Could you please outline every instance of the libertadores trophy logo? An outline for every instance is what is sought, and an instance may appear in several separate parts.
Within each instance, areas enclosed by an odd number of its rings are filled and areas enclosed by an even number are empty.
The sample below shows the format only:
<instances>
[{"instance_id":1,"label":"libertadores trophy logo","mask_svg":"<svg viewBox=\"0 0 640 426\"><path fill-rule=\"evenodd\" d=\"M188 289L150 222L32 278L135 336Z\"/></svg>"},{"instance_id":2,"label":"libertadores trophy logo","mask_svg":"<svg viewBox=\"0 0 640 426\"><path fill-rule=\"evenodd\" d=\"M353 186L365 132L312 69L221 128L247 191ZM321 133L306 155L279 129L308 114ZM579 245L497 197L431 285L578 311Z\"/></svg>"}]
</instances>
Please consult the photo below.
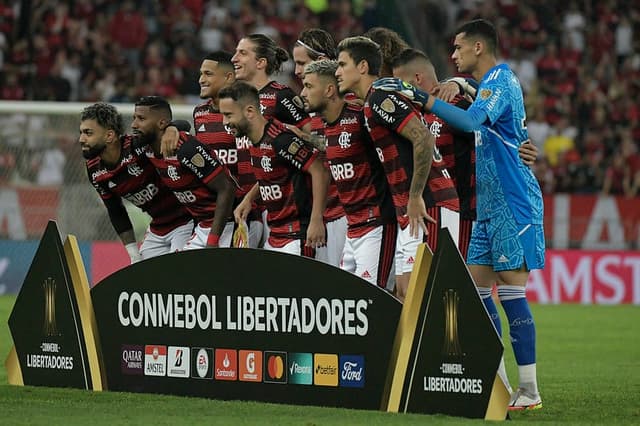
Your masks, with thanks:
<instances>
[{"instance_id":1,"label":"libertadores trophy logo","mask_svg":"<svg viewBox=\"0 0 640 426\"><path fill-rule=\"evenodd\" d=\"M44 336L48 337L57 336L59 335L57 324L56 315L56 282L53 278L49 277L44 280L42 285L44 293L44 308L43 331Z\"/></svg>"},{"instance_id":2,"label":"libertadores trophy logo","mask_svg":"<svg viewBox=\"0 0 640 426\"><path fill-rule=\"evenodd\" d=\"M442 352L444 356L460 358L464 355L461 348L458 329L458 310L460 298L457 291L454 289L447 289L444 293L443 297L445 322L445 332Z\"/></svg>"}]
</instances>

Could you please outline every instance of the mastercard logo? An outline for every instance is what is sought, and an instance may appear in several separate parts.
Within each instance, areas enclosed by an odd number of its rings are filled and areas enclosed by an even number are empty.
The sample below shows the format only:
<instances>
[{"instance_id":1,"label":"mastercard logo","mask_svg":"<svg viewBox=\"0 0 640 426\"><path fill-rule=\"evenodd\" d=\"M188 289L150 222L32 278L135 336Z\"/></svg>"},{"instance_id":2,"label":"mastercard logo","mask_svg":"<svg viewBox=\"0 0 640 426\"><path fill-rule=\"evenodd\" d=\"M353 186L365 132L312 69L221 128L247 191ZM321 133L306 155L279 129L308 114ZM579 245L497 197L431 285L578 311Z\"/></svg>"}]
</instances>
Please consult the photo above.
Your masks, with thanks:
<instances>
[{"instance_id":1,"label":"mastercard logo","mask_svg":"<svg viewBox=\"0 0 640 426\"><path fill-rule=\"evenodd\" d=\"M281 356L270 356L268 359L268 363L267 367L270 377L276 379L280 379L283 377L284 369L284 365L283 360Z\"/></svg>"},{"instance_id":2,"label":"mastercard logo","mask_svg":"<svg viewBox=\"0 0 640 426\"><path fill-rule=\"evenodd\" d=\"M287 383L287 353L285 352L265 351L264 356L264 381L270 383Z\"/></svg>"}]
</instances>

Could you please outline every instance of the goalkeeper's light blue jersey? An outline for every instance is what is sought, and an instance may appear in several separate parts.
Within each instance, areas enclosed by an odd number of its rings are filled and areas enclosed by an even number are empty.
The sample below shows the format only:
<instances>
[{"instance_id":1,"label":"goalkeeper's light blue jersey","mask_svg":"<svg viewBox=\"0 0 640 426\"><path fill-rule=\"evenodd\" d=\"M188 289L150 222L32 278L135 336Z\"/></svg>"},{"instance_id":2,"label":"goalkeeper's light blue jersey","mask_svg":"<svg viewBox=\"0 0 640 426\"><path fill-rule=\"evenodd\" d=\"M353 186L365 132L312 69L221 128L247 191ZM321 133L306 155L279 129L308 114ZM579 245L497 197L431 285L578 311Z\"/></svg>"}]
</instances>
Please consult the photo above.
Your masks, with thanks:
<instances>
[{"instance_id":1,"label":"goalkeeper's light blue jersey","mask_svg":"<svg viewBox=\"0 0 640 426\"><path fill-rule=\"evenodd\" d=\"M526 127L526 115L521 87L517 78L507 65L501 64L494 67L487 72L480 83L476 99L469 110L478 109L484 111L488 118L475 133L476 139L477 219L485 220L502 215L503 209L511 209L517 223L524 224L543 224L543 201L541 191L533 172L519 157L518 147L529 138Z\"/></svg>"}]
</instances>

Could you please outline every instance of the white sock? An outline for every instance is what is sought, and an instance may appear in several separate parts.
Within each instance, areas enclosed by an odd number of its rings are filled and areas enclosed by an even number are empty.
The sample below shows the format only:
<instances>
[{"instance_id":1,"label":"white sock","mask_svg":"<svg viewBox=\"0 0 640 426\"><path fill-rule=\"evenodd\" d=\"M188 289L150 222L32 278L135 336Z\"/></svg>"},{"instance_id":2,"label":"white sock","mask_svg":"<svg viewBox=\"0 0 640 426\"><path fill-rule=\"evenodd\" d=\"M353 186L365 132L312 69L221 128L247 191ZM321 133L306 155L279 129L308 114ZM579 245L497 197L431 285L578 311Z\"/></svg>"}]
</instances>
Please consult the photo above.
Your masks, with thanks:
<instances>
[{"instance_id":1,"label":"white sock","mask_svg":"<svg viewBox=\"0 0 640 426\"><path fill-rule=\"evenodd\" d=\"M528 393L533 395L537 395L539 391L538 388L536 374L536 363L531 364L518 366L519 378L519 387L524 389Z\"/></svg>"},{"instance_id":2,"label":"white sock","mask_svg":"<svg viewBox=\"0 0 640 426\"><path fill-rule=\"evenodd\" d=\"M504 361L504 357L501 357L500 363L498 368L498 372L497 372L500 378L501 378L509 393L510 394L512 393L512 389L510 384L509 381Z\"/></svg>"}]
</instances>

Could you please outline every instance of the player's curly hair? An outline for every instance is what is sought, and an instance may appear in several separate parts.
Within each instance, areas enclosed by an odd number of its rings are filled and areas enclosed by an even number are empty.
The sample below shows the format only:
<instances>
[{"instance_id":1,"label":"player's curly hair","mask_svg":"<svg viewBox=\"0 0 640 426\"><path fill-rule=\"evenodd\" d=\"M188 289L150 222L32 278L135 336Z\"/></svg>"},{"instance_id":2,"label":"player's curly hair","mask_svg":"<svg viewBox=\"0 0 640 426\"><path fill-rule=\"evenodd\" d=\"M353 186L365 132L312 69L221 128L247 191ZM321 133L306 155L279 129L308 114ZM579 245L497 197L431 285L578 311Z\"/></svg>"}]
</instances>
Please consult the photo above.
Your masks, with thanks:
<instances>
[{"instance_id":1,"label":"player's curly hair","mask_svg":"<svg viewBox=\"0 0 640 426\"><path fill-rule=\"evenodd\" d=\"M283 63L289 60L289 55L286 50L278 46L274 40L267 35L254 33L249 35L244 38L252 42L254 46L254 51L257 58L265 58L267 61L267 66L265 71L267 75L270 75L277 71L280 71Z\"/></svg>"},{"instance_id":2,"label":"player's curly hair","mask_svg":"<svg viewBox=\"0 0 640 426\"><path fill-rule=\"evenodd\" d=\"M99 102L84 108L80 117L81 121L90 120L95 120L97 124L105 129L114 131L118 135L122 135L124 132L124 126L122 117L114 106L103 102Z\"/></svg>"},{"instance_id":3,"label":"player's curly hair","mask_svg":"<svg viewBox=\"0 0 640 426\"><path fill-rule=\"evenodd\" d=\"M406 41L396 32L390 29L382 27L375 27L368 30L364 35L378 44L382 54L382 65L380 71L380 77L392 77L392 62L394 58L404 50L410 47Z\"/></svg>"},{"instance_id":4,"label":"player's curly hair","mask_svg":"<svg viewBox=\"0 0 640 426\"><path fill-rule=\"evenodd\" d=\"M335 40L327 31L317 28L310 28L301 32L297 39L296 44L305 48L310 58L314 61L321 57L329 59L337 59L337 48Z\"/></svg>"}]
</instances>

